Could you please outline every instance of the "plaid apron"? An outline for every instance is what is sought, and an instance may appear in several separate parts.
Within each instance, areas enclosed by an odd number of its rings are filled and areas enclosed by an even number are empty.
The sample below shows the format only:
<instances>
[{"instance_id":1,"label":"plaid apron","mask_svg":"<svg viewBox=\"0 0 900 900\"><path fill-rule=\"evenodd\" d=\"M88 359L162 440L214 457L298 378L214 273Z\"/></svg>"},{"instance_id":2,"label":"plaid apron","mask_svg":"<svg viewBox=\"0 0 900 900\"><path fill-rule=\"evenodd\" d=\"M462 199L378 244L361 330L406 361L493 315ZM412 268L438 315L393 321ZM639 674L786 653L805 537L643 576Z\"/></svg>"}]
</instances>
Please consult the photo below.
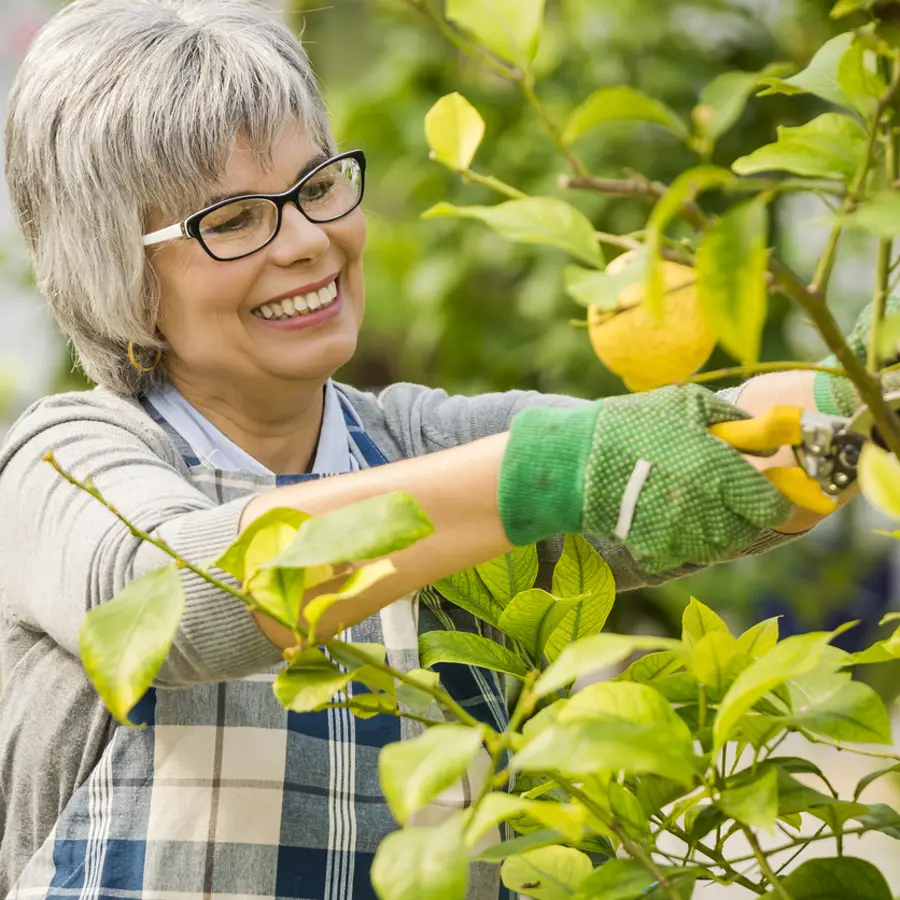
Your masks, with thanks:
<instances>
[{"instance_id":1,"label":"plaid apron","mask_svg":"<svg viewBox=\"0 0 900 900\"><path fill-rule=\"evenodd\" d=\"M421 724L386 716L359 720L344 708L312 713L287 712L275 699L271 686L279 668L245 679L178 690L151 689L133 710L132 721L147 724L142 730L111 726L111 738L93 771L66 804L49 838L28 865L7 900L236 900L258 898L278 900L375 900L368 873L379 842L396 827L379 788L377 761L382 746L420 733ZM389 664L406 672L418 666L417 635L446 627L478 632L479 622L458 608L420 604L415 596L401 600L341 634L346 641L384 643ZM259 476L219 470L204 464L147 401L144 407L178 445L196 487L220 504L262 489L301 482L320 475ZM461 665L438 665L444 688L476 718L502 730L508 720L502 682L496 674ZM339 395L354 454L362 469L389 462L362 428L345 395ZM422 812L422 821L434 822L471 800L475 770ZM495 866L472 865L469 900L495 900L506 896Z\"/></svg>"}]
</instances>

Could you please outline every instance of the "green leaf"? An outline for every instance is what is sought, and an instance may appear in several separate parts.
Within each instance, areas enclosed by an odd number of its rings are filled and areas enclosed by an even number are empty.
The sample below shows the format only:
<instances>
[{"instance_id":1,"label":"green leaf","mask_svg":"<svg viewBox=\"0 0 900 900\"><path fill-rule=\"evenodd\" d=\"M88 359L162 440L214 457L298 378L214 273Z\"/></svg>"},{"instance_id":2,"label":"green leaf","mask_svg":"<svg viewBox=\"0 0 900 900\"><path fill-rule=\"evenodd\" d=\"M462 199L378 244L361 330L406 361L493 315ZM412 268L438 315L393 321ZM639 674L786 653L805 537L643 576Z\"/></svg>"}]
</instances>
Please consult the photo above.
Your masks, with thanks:
<instances>
[{"instance_id":1,"label":"green leaf","mask_svg":"<svg viewBox=\"0 0 900 900\"><path fill-rule=\"evenodd\" d=\"M603 257L595 237L593 225L579 210L564 201L547 197L536 197L519 200L513 200L493 206L475 206L461 207L442 202L423 213L423 218L453 216L477 219L485 223L507 240L520 243L546 245L560 249L590 266L597 268L603 266Z\"/></svg>"},{"instance_id":2,"label":"green leaf","mask_svg":"<svg viewBox=\"0 0 900 900\"><path fill-rule=\"evenodd\" d=\"M758 658L764 655L774 648L778 641L779 631L779 617L772 617L753 626L738 637L736 648L737 652L754 658Z\"/></svg>"},{"instance_id":3,"label":"green leaf","mask_svg":"<svg viewBox=\"0 0 900 900\"><path fill-rule=\"evenodd\" d=\"M753 828L760 828L772 832L778 813L778 772L773 768L768 768L762 776L749 784L723 791L716 805L729 817Z\"/></svg>"},{"instance_id":4,"label":"green leaf","mask_svg":"<svg viewBox=\"0 0 900 900\"><path fill-rule=\"evenodd\" d=\"M671 639L653 636L639 635L631 636L608 634L598 634L580 640L566 648L555 661L541 675L535 684L535 695L539 698L545 696L570 684L580 677L621 662L637 650L681 649L681 642Z\"/></svg>"},{"instance_id":5,"label":"green leaf","mask_svg":"<svg viewBox=\"0 0 900 900\"><path fill-rule=\"evenodd\" d=\"M579 639L600 633L615 602L616 592L615 581L610 567L595 548L580 534L565 535L562 553L554 569L552 580L552 591L555 597L567 599L587 595L584 599L566 614L546 642L544 653L551 662L558 658L565 648Z\"/></svg>"},{"instance_id":6,"label":"green leaf","mask_svg":"<svg viewBox=\"0 0 900 900\"><path fill-rule=\"evenodd\" d=\"M649 820L636 796L613 780L608 786L608 798L612 812L628 836L642 842L650 839L650 827Z\"/></svg>"},{"instance_id":7,"label":"green leaf","mask_svg":"<svg viewBox=\"0 0 900 900\"><path fill-rule=\"evenodd\" d=\"M610 121L637 120L660 125L686 142L689 135L687 126L676 113L663 103L631 87L625 85L597 89L572 112L563 135L564 143L571 144L598 126Z\"/></svg>"},{"instance_id":8,"label":"green leaf","mask_svg":"<svg viewBox=\"0 0 900 900\"><path fill-rule=\"evenodd\" d=\"M890 716L880 696L869 686L860 682L849 680L848 674L845 679L829 681L827 689L802 705L795 700L793 714L785 719L792 725L804 728L815 733L843 741L866 743L892 744Z\"/></svg>"},{"instance_id":9,"label":"green leaf","mask_svg":"<svg viewBox=\"0 0 900 900\"><path fill-rule=\"evenodd\" d=\"M868 502L889 516L900 519L900 464L894 456L868 440L862 450L858 467L858 477L861 490Z\"/></svg>"},{"instance_id":10,"label":"green leaf","mask_svg":"<svg viewBox=\"0 0 900 900\"><path fill-rule=\"evenodd\" d=\"M877 111L880 98L887 92L887 85L877 72L874 54L867 53L857 37L840 59L837 76L840 89L852 107L868 120L873 119Z\"/></svg>"},{"instance_id":11,"label":"green leaf","mask_svg":"<svg viewBox=\"0 0 900 900\"><path fill-rule=\"evenodd\" d=\"M390 744L383 748L379 757L379 773L382 789L393 814L400 824L405 824L411 815L427 805L466 774L470 765L481 750L484 736L482 729L450 723L433 726L415 738Z\"/></svg>"},{"instance_id":12,"label":"green leaf","mask_svg":"<svg viewBox=\"0 0 900 900\"><path fill-rule=\"evenodd\" d=\"M858 800L867 787L875 781L887 775L893 775L900 774L900 764L896 764L886 768L878 770L867 775L860 779L854 792L854 800Z\"/></svg>"},{"instance_id":13,"label":"green leaf","mask_svg":"<svg viewBox=\"0 0 900 900\"><path fill-rule=\"evenodd\" d=\"M839 19L859 10L871 8L877 0L839 0L832 9L830 13L831 18L835 19Z\"/></svg>"},{"instance_id":14,"label":"green leaf","mask_svg":"<svg viewBox=\"0 0 900 900\"><path fill-rule=\"evenodd\" d=\"M662 316L666 288L663 274L661 253L663 236L667 227L683 208L692 203L702 191L724 186L735 180L733 175L725 169L706 165L689 169L678 176L655 206L648 222L646 237L647 256L645 302L649 311L658 318Z\"/></svg>"},{"instance_id":15,"label":"green leaf","mask_svg":"<svg viewBox=\"0 0 900 900\"><path fill-rule=\"evenodd\" d=\"M174 564L148 572L132 581L111 600L88 611L81 626L79 637L79 650L84 667L98 694L114 718L123 725L130 725L128 714L151 686L164 663L178 629L184 606L184 594L179 572Z\"/></svg>"},{"instance_id":16,"label":"green leaf","mask_svg":"<svg viewBox=\"0 0 900 900\"><path fill-rule=\"evenodd\" d=\"M717 632L731 635L725 622L713 611L695 598L691 597L688 605L685 609L682 616L682 641L689 650L693 649L700 640L709 633Z\"/></svg>"},{"instance_id":17,"label":"green leaf","mask_svg":"<svg viewBox=\"0 0 900 900\"><path fill-rule=\"evenodd\" d=\"M445 662L468 664L515 676L523 680L529 672L521 659L506 648L491 640L469 632L455 632L433 631L421 635L419 639L420 660L423 668L429 668L438 663Z\"/></svg>"},{"instance_id":18,"label":"green leaf","mask_svg":"<svg viewBox=\"0 0 900 900\"><path fill-rule=\"evenodd\" d=\"M399 491L377 496L309 519L302 524L293 542L280 554L265 565L270 568L300 568L322 565L331 565L377 558L402 550L434 532L434 526L416 500L409 493Z\"/></svg>"},{"instance_id":19,"label":"green leaf","mask_svg":"<svg viewBox=\"0 0 900 900\"><path fill-rule=\"evenodd\" d=\"M558 832L550 829L544 829L501 842L484 849L471 858L481 861L494 863L501 862L511 856L523 853L525 851L559 844L565 837Z\"/></svg>"},{"instance_id":20,"label":"green leaf","mask_svg":"<svg viewBox=\"0 0 900 900\"><path fill-rule=\"evenodd\" d=\"M867 201L862 202L853 213L839 217L847 227L862 230L882 239L889 239L900 235L900 192L894 191L885 191L875 194Z\"/></svg>"},{"instance_id":21,"label":"green leaf","mask_svg":"<svg viewBox=\"0 0 900 900\"><path fill-rule=\"evenodd\" d=\"M794 900L875 900L892 900L893 895L884 877L876 867L867 861L847 856L829 859L810 859L803 863L795 870L780 881L784 891Z\"/></svg>"},{"instance_id":22,"label":"green leaf","mask_svg":"<svg viewBox=\"0 0 900 900\"><path fill-rule=\"evenodd\" d=\"M311 517L307 514L292 508L277 508L268 511L250 523L242 532L238 538L216 562L215 566L230 574L242 584L246 582L260 566L275 557L291 544L302 524Z\"/></svg>"},{"instance_id":23,"label":"green leaf","mask_svg":"<svg viewBox=\"0 0 900 900\"><path fill-rule=\"evenodd\" d=\"M517 816L527 815L545 827L572 840L580 838L584 830L587 816L587 810L581 806L553 801L530 800L504 793L495 792L487 795L478 805L469 823L467 831L467 840L470 846L477 844L486 833L501 822Z\"/></svg>"},{"instance_id":24,"label":"green leaf","mask_svg":"<svg viewBox=\"0 0 900 900\"><path fill-rule=\"evenodd\" d=\"M698 134L705 142L706 149L710 151L715 141L735 124L761 79L783 75L789 70L789 66L782 64L773 64L758 72L733 71L722 73L706 85L701 93L698 104L691 113Z\"/></svg>"},{"instance_id":25,"label":"green leaf","mask_svg":"<svg viewBox=\"0 0 900 900\"><path fill-rule=\"evenodd\" d=\"M512 599L504 611L498 623L498 628L506 634L518 641L536 658L541 655L545 644L550 635L565 616L569 612L581 602L578 598L558 599L541 589L531 589L521 593Z\"/></svg>"},{"instance_id":26,"label":"green leaf","mask_svg":"<svg viewBox=\"0 0 900 900\"><path fill-rule=\"evenodd\" d=\"M357 597L369 589L375 584L395 573L396 569L389 559L384 559L361 567L346 580L338 592L321 594L303 607L303 615L311 629L315 628L324 613L332 606L340 601Z\"/></svg>"},{"instance_id":27,"label":"green leaf","mask_svg":"<svg viewBox=\"0 0 900 900\"><path fill-rule=\"evenodd\" d=\"M870 812L871 808L861 803L841 800L822 793L800 782L779 766L778 775L779 817L799 813L806 812L824 822L836 830L840 830L844 822L852 818L858 819Z\"/></svg>"},{"instance_id":28,"label":"green leaf","mask_svg":"<svg viewBox=\"0 0 900 900\"><path fill-rule=\"evenodd\" d=\"M788 79L770 78L764 80L770 85L768 90L760 92L760 96L776 93L809 93L852 111L853 107L841 88L837 77L841 60L853 41L853 32L848 32L839 35L825 43L814 56L805 70Z\"/></svg>"},{"instance_id":29,"label":"green leaf","mask_svg":"<svg viewBox=\"0 0 900 900\"><path fill-rule=\"evenodd\" d=\"M781 642L765 656L755 661L739 675L720 704L714 726L714 750L720 749L729 738L740 717L768 692L795 677L811 671L817 667L825 649L833 636L833 632L814 632L808 634L792 636Z\"/></svg>"},{"instance_id":30,"label":"green leaf","mask_svg":"<svg viewBox=\"0 0 900 900\"><path fill-rule=\"evenodd\" d=\"M484 136L485 130L484 120L475 108L457 91L443 97L436 102L425 116L425 131L432 158L455 171L464 171L468 169Z\"/></svg>"},{"instance_id":31,"label":"green leaf","mask_svg":"<svg viewBox=\"0 0 900 900\"><path fill-rule=\"evenodd\" d=\"M399 683L396 688L396 696L398 704L411 712L418 714L424 714L430 707L434 701L432 695L407 683ZM435 688L439 687L440 679L439 674L423 669L413 669L406 675L424 686Z\"/></svg>"},{"instance_id":32,"label":"green leaf","mask_svg":"<svg viewBox=\"0 0 900 900\"><path fill-rule=\"evenodd\" d=\"M725 632L710 632L702 637L695 645L691 652L690 666L694 674L700 682L713 689L714 696L721 696L730 685L734 677L736 656L736 638Z\"/></svg>"},{"instance_id":33,"label":"green leaf","mask_svg":"<svg viewBox=\"0 0 900 900\"><path fill-rule=\"evenodd\" d=\"M620 307L619 299L625 289L643 279L647 264L646 248L642 245L640 249L636 250L621 269L612 274L607 271L602 272L573 265L566 266L564 270L564 287L567 294L577 303L586 308L593 306L606 311L616 310Z\"/></svg>"},{"instance_id":34,"label":"green leaf","mask_svg":"<svg viewBox=\"0 0 900 900\"><path fill-rule=\"evenodd\" d=\"M792 128L781 126L777 129L778 140L736 160L733 165L734 171L743 176L770 171L785 171L802 176L832 179L849 182L860 167L866 152L866 134L861 125L855 120L843 114L827 113L804 125Z\"/></svg>"},{"instance_id":35,"label":"green leaf","mask_svg":"<svg viewBox=\"0 0 900 900\"><path fill-rule=\"evenodd\" d=\"M355 677L355 673L343 671L333 664L319 650L311 649L300 653L290 667L279 672L273 686L275 696L285 708L295 712L307 712L315 710L327 703Z\"/></svg>"},{"instance_id":36,"label":"green leaf","mask_svg":"<svg viewBox=\"0 0 900 900\"><path fill-rule=\"evenodd\" d=\"M290 629L295 628L298 622L308 575L315 573L312 578L320 579L323 572L334 573L331 565L306 569L283 569L261 568L254 571L245 585L245 591L251 596L256 607L269 617Z\"/></svg>"},{"instance_id":37,"label":"green leaf","mask_svg":"<svg viewBox=\"0 0 900 900\"><path fill-rule=\"evenodd\" d=\"M592 874L581 883L575 893L574 900L644 900L649 890L655 883L655 878L649 874L643 864L635 860L625 859L613 859L594 870Z\"/></svg>"},{"instance_id":38,"label":"green leaf","mask_svg":"<svg viewBox=\"0 0 900 900\"><path fill-rule=\"evenodd\" d=\"M504 886L510 890L538 900L570 900L576 888L593 870L593 865L589 857L580 851L565 847L546 847L506 858L501 868L501 876Z\"/></svg>"},{"instance_id":39,"label":"green leaf","mask_svg":"<svg viewBox=\"0 0 900 900\"><path fill-rule=\"evenodd\" d=\"M428 897L437 900L465 900L468 886L468 861L463 840L462 818L458 815L437 827L420 827L406 828L389 834L379 845L371 868L371 881L379 900L421 900Z\"/></svg>"},{"instance_id":40,"label":"green leaf","mask_svg":"<svg viewBox=\"0 0 900 900\"><path fill-rule=\"evenodd\" d=\"M663 678L676 672L684 667L684 655L674 651L660 651L644 655L633 663L614 680L623 681L633 681L639 683L652 683L658 679Z\"/></svg>"},{"instance_id":41,"label":"green leaf","mask_svg":"<svg viewBox=\"0 0 900 900\"><path fill-rule=\"evenodd\" d=\"M446 0L446 17L460 27L471 34L483 45L501 58L523 69L528 69L537 51L543 22L544 0Z\"/></svg>"},{"instance_id":42,"label":"green leaf","mask_svg":"<svg viewBox=\"0 0 900 900\"><path fill-rule=\"evenodd\" d=\"M531 544L515 548L508 553L475 567L485 585L497 601L504 606L516 595L533 587L537 578L539 565L536 545Z\"/></svg>"},{"instance_id":43,"label":"green leaf","mask_svg":"<svg viewBox=\"0 0 900 900\"><path fill-rule=\"evenodd\" d=\"M768 213L765 199L755 199L734 206L704 232L698 250L696 263L698 296L704 316L724 348L744 365L753 365L758 361L763 328L767 314L768 226Z\"/></svg>"},{"instance_id":44,"label":"green leaf","mask_svg":"<svg viewBox=\"0 0 900 900\"><path fill-rule=\"evenodd\" d=\"M446 599L480 619L495 626L503 612L504 604L497 601L475 569L469 569L449 577L435 582L434 586Z\"/></svg>"},{"instance_id":45,"label":"green leaf","mask_svg":"<svg viewBox=\"0 0 900 900\"><path fill-rule=\"evenodd\" d=\"M868 805L863 812L856 813L850 816L868 828L878 831L896 840L900 840L900 814L887 804L880 803ZM866 806L858 803L853 806Z\"/></svg>"}]
</instances>

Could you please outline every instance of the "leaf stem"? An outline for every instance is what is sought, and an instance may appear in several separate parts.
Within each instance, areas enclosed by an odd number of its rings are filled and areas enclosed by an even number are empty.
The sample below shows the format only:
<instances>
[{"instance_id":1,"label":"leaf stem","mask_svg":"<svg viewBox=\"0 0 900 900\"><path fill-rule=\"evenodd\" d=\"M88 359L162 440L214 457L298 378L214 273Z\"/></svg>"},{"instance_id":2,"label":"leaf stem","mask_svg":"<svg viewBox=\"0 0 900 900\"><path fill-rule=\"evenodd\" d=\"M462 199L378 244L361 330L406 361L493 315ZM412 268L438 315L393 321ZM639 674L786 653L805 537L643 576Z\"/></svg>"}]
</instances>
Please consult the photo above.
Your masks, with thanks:
<instances>
[{"instance_id":1,"label":"leaf stem","mask_svg":"<svg viewBox=\"0 0 900 900\"><path fill-rule=\"evenodd\" d=\"M850 747L837 740L817 736L806 730L800 727L799 731L809 742L829 746L839 751L843 751L874 758L889 760L893 762L900 762L900 755L882 751L869 750L854 746Z\"/></svg>"},{"instance_id":2,"label":"leaf stem","mask_svg":"<svg viewBox=\"0 0 900 900\"><path fill-rule=\"evenodd\" d=\"M642 178L619 179L598 178L586 175L584 176L561 176L558 181L559 187L563 189L595 191L602 194L624 196L645 196L659 199L665 191L665 186ZM845 186L839 182L826 180L794 179L775 180L748 178L742 178L720 188L726 194L754 192L800 192L823 193L838 196L844 196L846 192Z\"/></svg>"},{"instance_id":3,"label":"leaf stem","mask_svg":"<svg viewBox=\"0 0 900 900\"><path fill-rule=\"evenodd\" d=\"M564 156L575 173L577 177L586 176L587 172L582 162L571 150L564 141L561 133L550 118L545 107L535 92L533 75L529 72L520 72L513 78L520 86L528 102L531 106L557 150Z\"/></svg>"},{"instance_id":4,"label":"leaf stem","mask_svg":"<svg viewBox=\"0 0 900 900\"><path fill-rule=\"evenodd\" d=\"M698 374L687 379L687 383L702 383L724 379L738 377L743 378L765 373L802 370L820 372L835 376L845 376L846 372L842 369L824 366L819 364L797 361L759 363L754 365L731 367Z\"/></svg>"},{"instance_id":5,"label":"leaf stem","mask_svg":"<svg viewBox=\"0 0 900 900\"><path fill-rule=\"evenodd\" d=\"M750 828L743 826L741 829L749 843L752 849L761 871L773 889L774 893L784 900L792 900L791 896L785 889L781 883L780 879L774 873L768 863L767 857L763 852L756 836Z\"/></svg>"},{"instance_id":6,"label":"leaf stem","mask_svg":"<svg viewBox=\"0 0 900 900\"><path fill-rule=\"evenodd\" d=\"M492 176L488 175L482 175L470 169L462 170L460 174L463 181L479 185L494 191L515 200L528 199L528 195Z\"/></svg>"}]
</instances>

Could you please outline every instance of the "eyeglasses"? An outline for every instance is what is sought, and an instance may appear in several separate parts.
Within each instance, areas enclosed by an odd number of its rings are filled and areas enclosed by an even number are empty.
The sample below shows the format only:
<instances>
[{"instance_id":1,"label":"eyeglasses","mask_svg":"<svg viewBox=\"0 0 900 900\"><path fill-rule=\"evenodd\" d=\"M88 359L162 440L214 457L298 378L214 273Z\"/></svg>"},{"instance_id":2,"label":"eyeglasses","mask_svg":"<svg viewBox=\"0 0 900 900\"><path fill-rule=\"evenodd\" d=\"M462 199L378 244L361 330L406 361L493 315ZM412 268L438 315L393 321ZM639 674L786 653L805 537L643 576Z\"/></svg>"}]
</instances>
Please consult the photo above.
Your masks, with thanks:
<instances>
[{"instance_id":1,"label":"eyeglasses","mask_svg":"<svg viewBox=\"0 0 900 900\"><path fill-rule=\"evenodd\" d=\"M289 190L280 194L261 194L245 195L218 202L192 215L182 222L144 236L143 245L147 247L178 238L196 239L210 256L217 261L234 261L261 250L276 238L282 223L284 206L292 202L310 222L317 224L332 222L347 215L359 206L364 192L366 160L363 150L353 150L331 158L318 165Z\"/></svg>"}]
</instances>

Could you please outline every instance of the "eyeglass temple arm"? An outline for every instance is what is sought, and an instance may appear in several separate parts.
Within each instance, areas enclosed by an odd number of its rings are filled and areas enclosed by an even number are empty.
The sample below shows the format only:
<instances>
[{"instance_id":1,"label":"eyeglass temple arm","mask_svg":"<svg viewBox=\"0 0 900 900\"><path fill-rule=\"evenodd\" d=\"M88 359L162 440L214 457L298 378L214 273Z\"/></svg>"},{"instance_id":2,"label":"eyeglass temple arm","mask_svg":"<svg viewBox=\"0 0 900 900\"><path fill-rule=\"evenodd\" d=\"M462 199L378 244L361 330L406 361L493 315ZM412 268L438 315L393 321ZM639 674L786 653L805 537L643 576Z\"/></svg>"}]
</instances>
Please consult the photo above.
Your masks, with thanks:
<instances>
[{"instance_id":1,"label":"eyeglass temple arm","mask_svg":"<svg viewBox=\"0 0 900 900\"><path fill-rule=\"evenodd\" d=\"M185 235L184 225L182 223L173 225L144 236L142 242L143 246L149 246L161 243L165 241L179 238Z\"/></svg>"}]
</instances>

